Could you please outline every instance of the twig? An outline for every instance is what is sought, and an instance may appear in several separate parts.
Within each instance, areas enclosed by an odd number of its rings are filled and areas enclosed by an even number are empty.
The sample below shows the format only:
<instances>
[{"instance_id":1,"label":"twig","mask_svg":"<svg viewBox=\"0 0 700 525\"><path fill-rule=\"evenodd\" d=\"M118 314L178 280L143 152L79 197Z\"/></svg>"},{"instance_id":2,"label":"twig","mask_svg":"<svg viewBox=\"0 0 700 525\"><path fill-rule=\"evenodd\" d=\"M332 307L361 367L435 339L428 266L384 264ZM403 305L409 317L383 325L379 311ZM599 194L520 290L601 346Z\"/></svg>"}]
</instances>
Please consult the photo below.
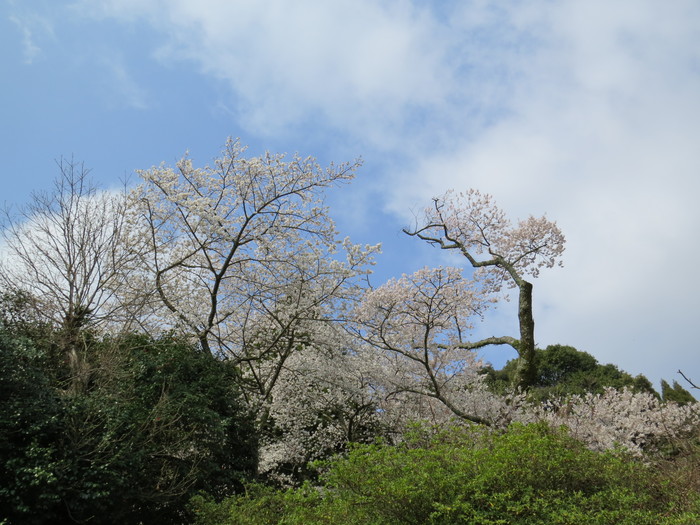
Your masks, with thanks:
<instances>
[{"instance_id":1,"label":"twig","mask_svg":"<svg viewBox=\"0 0 700 525\"><path fill-rule=\"evenodd\" d=\"M678 370L678 373L690 384L692 388L700 390L700 387L698 386L694 383L680 370Z\"/></svg>"}]
</instances>

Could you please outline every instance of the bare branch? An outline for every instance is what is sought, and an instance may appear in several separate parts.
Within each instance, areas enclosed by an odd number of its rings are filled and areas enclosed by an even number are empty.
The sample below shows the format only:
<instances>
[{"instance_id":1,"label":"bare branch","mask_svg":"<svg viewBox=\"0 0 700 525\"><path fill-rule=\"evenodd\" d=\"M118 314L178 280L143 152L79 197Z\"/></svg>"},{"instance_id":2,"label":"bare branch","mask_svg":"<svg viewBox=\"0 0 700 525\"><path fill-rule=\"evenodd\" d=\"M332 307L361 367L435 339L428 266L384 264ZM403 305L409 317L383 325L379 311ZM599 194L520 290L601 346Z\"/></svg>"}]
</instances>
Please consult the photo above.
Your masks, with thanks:
<instances>
[{"instance_id":1,"label":"bare branch","mask_svg":"<svg viewBox=\"0 0 700 525\"><path fill-rule=\"evenodd\" d=\"M692 388L696 389L700 389L700 387L698 386L692 381L680 370L678 370L678 373L689 383Z\"/></svg>"}]
</instances>

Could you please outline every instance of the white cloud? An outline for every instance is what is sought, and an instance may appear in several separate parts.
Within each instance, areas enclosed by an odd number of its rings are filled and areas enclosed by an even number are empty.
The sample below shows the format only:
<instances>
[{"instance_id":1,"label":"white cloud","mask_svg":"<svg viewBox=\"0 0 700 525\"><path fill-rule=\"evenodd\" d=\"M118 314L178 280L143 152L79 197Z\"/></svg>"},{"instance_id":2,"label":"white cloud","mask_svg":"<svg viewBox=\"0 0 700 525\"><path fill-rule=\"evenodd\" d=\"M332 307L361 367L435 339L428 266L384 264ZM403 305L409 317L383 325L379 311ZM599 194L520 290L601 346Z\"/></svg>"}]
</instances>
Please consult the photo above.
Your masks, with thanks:
<instances>
[{"instance_id":1,"label":"white cloud","mask_svg":"<svg viewBox=\"0 0 700 525\"><path fill-rule=\"evenodd\" d=\"M42 49L38 42L47 37L53 37L53 29L51 24L48 19L29 12L20 12L12 3L11 5L15 12L9 16L9 20L17 27L22 36L22 41L24 60L25 64L32 64L36 59L42 55Z\"/></svg>"},{"instance_id":2,"label":"white cloud","mask_svg":"<svg viewBox=\"0 0 700 525\"><path fill-rule=\"evenodd\" d=\"M338 128L363 129L377 141L384 140L403 119L408 107L429 107L447 97L451 74L447 63L449 47L443 29L428 10L416 7L406 0L395 0L379 3L368 0L342 0L334 2L301 1L292 3L280 0L231 2L218 0L157 2L136 2L102 1L97 10L94 3L80 5L95 16L113 16L128 20L146 16L166 37L165 42L155 53L161 60L194 62L202 71L227 82L233 90L238 114L252 131L270 134L319 119Z\"/></svg>"},{"instance_id":3,"label":"white cloud","mask_svg":"<svg viewBox=\"0 0 700 525\"><path fill-rule=\"evenodd\" d=\"M540 280L535 291L541 310L538 325L540 343L571 343L628 369L669 377L681 366L700 378L692 318L700 286L694 279L694 261L700 257L700 208L694 202L700 194L698 138L700 131L700 6L692 0L661 3L650 0L572 0L560 2L412 2L408 0L269 1L106 0L80 4L96 14L132 21L146 19L165 36L161 48L153 52L161 60L188 61L231 86L234 111L250 131L274 136L287 130L320 134L339 131L369 150L382 153L384 165L396 162L392 175L386 177L386 209L407 221L409 211L450 187L475 187L494 194L501 205L516 216L545 213L559 222L569 239L565 270L554 270Z\"/></svg>"},{"instance_id":4,"label":"white cloud","mask_svg":"<svg viewBox=\"0 0 700 525\"><path fill-rule=\"evenodd\" d=\"M418 200L451 188L477 187L494 194L504 208L520 216L545 213L558 221L569 238L565 269L544 277L535 289L541 306L539 336L542 343L568 342L633 371L671 377L679 367L700 372L697 362L698 349L693 346L695 328L689 312L696 311L700 284L692 278L700 252L700 209L695 202L700 192L698 137L700 133L700 49L697 45L700 13L693 2L658 5L654 2L568 2L542 11L542 18L531 23L542 32L534 52L527 57L528 71L518 70L519 85L512 93L508 115L450 152L424 157L411 175L400 174L402 192L395 192L390 208L399 212ZM516 53L506 49L501 63L508 64Z\"/></svg>"}]
</instances>

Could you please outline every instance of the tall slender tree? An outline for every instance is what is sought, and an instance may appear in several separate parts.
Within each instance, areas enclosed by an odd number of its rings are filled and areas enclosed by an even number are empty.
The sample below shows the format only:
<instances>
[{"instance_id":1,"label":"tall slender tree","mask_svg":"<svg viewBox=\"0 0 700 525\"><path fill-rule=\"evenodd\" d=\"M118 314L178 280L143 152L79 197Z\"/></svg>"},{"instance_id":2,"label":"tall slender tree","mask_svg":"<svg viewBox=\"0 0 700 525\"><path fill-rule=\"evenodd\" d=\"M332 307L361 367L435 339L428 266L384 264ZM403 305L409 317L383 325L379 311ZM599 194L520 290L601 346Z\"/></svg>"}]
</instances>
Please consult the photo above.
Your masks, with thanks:
<instances>
[{"instance_id":1,"label":"tall slender tree","mask_svg":"<svg viewBox=\"0 0 700 525\"><path fill-rule=\"evenodd\" d=\"M413 228L406 228L403 232L446 250L455 250L461 253L476 270L475 277L481 279L486 291L498 292L504 284L518 289L518 311L519 339L508 336L496 336L469 343L462 343L463 348L475 349L491 345L509 345L518 352L520 361L516 382L519 387L526 389L536 380L535 342L532 297L533 286L525 277L537 277L541 268L550 268L557 264L564 250L565 237L555 223L543 217L537 218L531 216L514 226L502 210L495 205L491 196L472 189L463 193L448 192L441 197L433 198L433 205L426 209Z\"/></svg>"}]
</instances>

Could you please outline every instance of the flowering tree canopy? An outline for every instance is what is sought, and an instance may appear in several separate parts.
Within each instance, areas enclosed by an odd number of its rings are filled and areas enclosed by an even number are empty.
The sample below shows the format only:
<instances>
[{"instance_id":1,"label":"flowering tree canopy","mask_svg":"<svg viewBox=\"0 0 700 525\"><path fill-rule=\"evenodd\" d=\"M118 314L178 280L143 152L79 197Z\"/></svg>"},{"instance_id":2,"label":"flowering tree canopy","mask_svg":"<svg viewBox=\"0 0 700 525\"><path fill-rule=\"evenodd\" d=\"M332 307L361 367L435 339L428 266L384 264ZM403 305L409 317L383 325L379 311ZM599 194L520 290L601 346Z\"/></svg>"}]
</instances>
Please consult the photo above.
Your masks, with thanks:
<instances>
[{"instance_id":1,"label":"flowering tree canopy","mask_svg":"<svg viewBox=\"0 0 700 525\"><path fill-rule=\"evenodd\" d=\"M532 384L536 374L535 361L534 319L532 313L532 285L525 277L537 277L541 268L552 268L557 262L564 250L565 237L555 223L545 218L530 217L513 226L501 209L496 206L490 195L482 194L476 190L470 190L464 193L449 191L441 197L433 199L433 205L426 210L413 229L404 229L404 232L446 250L458 250L476 270L476 277L482 279L487 291L498 291L504 283L519 289L519 306L518 315L521 338L501 337L491 337L481 341L463 344L467 348L477 348L493 344L508 344L518 351L521 361L517 384L524 389Z\"/></svg>"},{"instance_id":2,"label":"flowering tree canopy","mask_svg":"<svg viewBox=\"0 0 700 525\"><path fill-rule=\"evenodd\" d=\"M480 314L487 305L481 292L462 276L462 270L455 268L424 268L411 275L404 275L400 280L393 279L376 289L368 292L356 312L357 334L367 343L382 353L383 367L389 396L407 392L437 399L460 417L476 422L487 422L484 418L464 410L455 402L455 398L475 385L479 380L477 373L479 367L474 354L464 343L471 327L472 316Z\"/></svg>"},{"instance_id":3,"label":"flowering tree canopy","mask_svg":"<svg viewBox=\"0 0 700 525\"><path fill-rule=\"evenodd\" d=\"M622 447L635 454L641 455L643 451L652 452L674 440L697 433L700 422L700 406L696 403L681 405L674 402L664 403L658 397L648 392L634 392L627 388L620 390L608 387L601 394L587 393L532 406L523 417L524 421L543 420L554 426L565 425L571 434L592 449L605 450Z\"/></svg>"},{"instance_id":4,"label":"flowering tree canopy","mask_svg":"<svg viewBox=\"0 0 700 525\"><path fill-rule=\"evenodd\" d=\"M142 282L136 282L135 294L150 289L156 301L152 319L161 325L195 335L205 350L240 364L245 391L262 403L268 398L290 354L313 343L314 325L342 318L346 304L358 294L357 278L367 273L378 246L360 246L336 239L336 231L322 200L324 189L350 180L358 163L320 168L314 159L267 154L253 158L243 158L245 147L230 139L212 167L196 168L186 156L173 168L162 166L139 172L144 182L132 194L136 223L151 246L142 262Z\"/></svg>"}]
</instances>

